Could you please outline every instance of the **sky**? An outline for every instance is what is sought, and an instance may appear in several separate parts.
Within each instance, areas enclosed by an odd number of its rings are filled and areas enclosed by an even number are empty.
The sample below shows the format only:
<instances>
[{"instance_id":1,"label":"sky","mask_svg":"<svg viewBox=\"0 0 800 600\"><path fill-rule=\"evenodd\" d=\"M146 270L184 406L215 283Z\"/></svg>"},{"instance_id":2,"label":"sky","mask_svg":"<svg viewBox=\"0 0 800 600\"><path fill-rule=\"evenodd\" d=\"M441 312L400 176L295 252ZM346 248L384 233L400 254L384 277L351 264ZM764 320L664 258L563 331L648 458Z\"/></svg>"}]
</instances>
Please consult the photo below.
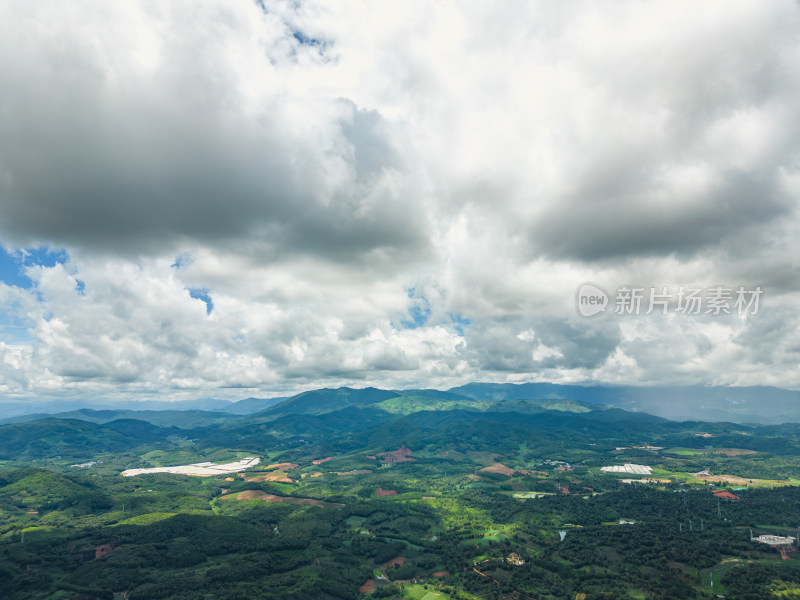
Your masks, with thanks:
<instances>
[{"instance_id":1,"label":"sky","mask_svg":"<svg viewBox=\"0 0 800 600\"><path fill-rule=\"evenodd\" d=\"M422 2L344 1L0 2L0 397L19 400L57 397L171 399L264 397L320 387L447 388L471 381L578 383L614 385L768 385L800 390L800 5L793 1ZM685 298L692 294L702 302L687 312ZM586 317L590 300L603 310Z\"/></svg>"}]
</instances>

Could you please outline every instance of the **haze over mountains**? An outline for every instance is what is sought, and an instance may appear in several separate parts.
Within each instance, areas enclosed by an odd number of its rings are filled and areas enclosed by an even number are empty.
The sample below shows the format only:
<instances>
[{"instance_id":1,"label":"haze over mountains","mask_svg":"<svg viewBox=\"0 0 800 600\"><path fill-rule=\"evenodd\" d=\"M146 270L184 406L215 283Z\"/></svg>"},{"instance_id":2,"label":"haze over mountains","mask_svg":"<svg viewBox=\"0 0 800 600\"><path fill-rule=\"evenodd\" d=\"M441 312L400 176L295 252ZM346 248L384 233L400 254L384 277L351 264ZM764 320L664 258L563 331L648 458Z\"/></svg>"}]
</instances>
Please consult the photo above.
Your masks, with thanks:
<instances>
[{"instance_id":1,"label":"haze over mountains","mask_svg":"<svg viewBox=\"0 0 800 600\"><path fill-rule=\"evenodd\" d=\"M0 596L14 600L63 598L157 600L192 598L282 600L351 600L375 588L370 597L416 600L430 593L444 600L467 598L610 598L680 600L708 598L707 589L738 600L766 598L774 579L800 585L798 563L753 540L753 533L795 532L800 504L800 423L772 425L678 421L561 395L597 397L596 390L542 385L470 384L451 390L315 389L281 400L246 399L247 413L196 410L79 409L48 416L17 417L0 426L0 576ZM198 472L198 465L216 465L217 473ZM253 467L237 474L241 460L253 461ZM620 391L606 390L607 398L624 398ZM605 571L597 577L598 557Z\"/></svg>"},{"instance_id":2,"label":"haze over mountains","mask_svg":"<svg viewBox=\"0 0 800 600\"><path fill-rule=\"evenodd\" d=\"M447 390L423 389L399 390L340 388L310 390L290 397L248 398L236 402L208 399L179 402L128 401L88 402L74 399L36 403L0 402L0 423L22 422L48 416L102 423L129 418L142 420L160 426L192 427L230 422L240 416L274 419L289 415L317 415L349 408L379 408L395 414L407 414L422 410L465 409L472 410L529 411L532 400L540 408L579 412L611 407L649 414L673 420L694 420L773 424L800 421L800 392L770 387L681 387L585 386L544 383L509 384L487 383L470 383Z\"/></svg>"}]
</instances>

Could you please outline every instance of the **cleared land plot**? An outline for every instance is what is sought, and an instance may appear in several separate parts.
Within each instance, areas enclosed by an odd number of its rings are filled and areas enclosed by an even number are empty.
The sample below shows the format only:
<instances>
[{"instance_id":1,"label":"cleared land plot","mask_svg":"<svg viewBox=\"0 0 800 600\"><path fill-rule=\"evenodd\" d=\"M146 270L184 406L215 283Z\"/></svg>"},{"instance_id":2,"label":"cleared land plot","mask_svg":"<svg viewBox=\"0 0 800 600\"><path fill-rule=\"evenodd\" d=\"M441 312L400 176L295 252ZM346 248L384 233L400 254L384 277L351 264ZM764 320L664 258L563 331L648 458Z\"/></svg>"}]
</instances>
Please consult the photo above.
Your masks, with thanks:
<instances>
[{"instance_id":1,"label":"cleared land plot","mask_svg":"<svg viewBox=\"0 0 800 600\"><path fill-rule=\"evenodd\" d=\"M694 449L690 448L676 447L663 450L663 454L672 454L682 456L692 456L697 455L706 454L710 451Z\"/></svg>"},{"instance_id":2,"label":"cleared land plot","mask_svg":"<svg viewBox=\"0 0 800 600\"><path fill-rule=\"evenodd\" d=\"M483 545L487 545L492 542L498 542L507 540L509 538L502 531L495 529L490 529L485 531L475 531L476 537L466 540L474 544Z\"/></svg>"},{"instance_id":3,"label":"cleared land plot","mask_svg":"<svg viewBox=\"0 0 800 600\"><path fill-rule=\"evenodd\" d=\"M757 454L757 452L752 450L745 449L731 448L725 448L721 449L717 449L715 453L730 457Z\"/></svg>"},{"instance_id":4,"label":"cleared land plot","mask_svg":"<svg viewBox=\"0 0 800 600\"><path fill-rule=\"evenodd\" d=\"M403 566L406 560L403 556L398 556L386 562L381 565L381 569L384 571L393 567L398 566Z\"/></svg>"},{"instance_id":5,"label":"cleared land plot","mask_svg":"<svg viewBox=\"0 0 800 600\"><path fill-rule=\"evenodd\" d=\"M417 584L412 584L410 585L406 585L404 591L404 598L415 600L449 600L451 596L443 592L427 590L421 585Z\"/></svg>"},{"instance_id":6,"label":"cleared land plot","mask_svg":"<svg viewBox=\"0 0 800 600\"><path fill-rule=\"evenodd\" d=\"M373 579L369 579L363 584L359 587L359 592L363 594L368 594L374 590L377 582Z\"/></svg>"},{"instance_id":7,"label":"cleared land plot","mask_svg":"<svg viewBox=\"0 0 800 600\"><path fill-rule=\"evenodd\" d=\"M243 471L259 464L261 459L257 457L246 457L238 461L230 463L215 463L207 462L167 467L160 467L136 469L128 469L122 472L121 475L127 477L153 473L171 473L205 477L219 475L223 475Z\"/></svg>"},{"instance_id":8,"label":"cleared land plot","mask_svg":"<svg viewBox=\"0 0 800 600\"><path fill-rule=\"evenodd\" d=\"M323 508L338 507L343 506L342 504L323 502L315 499L278 496L258 490L247 490L242 492L227 495L220 498L224 499L251 500L249 499L262 500L268 502L285 502L289 503L311 505Z\"/></svg>"},{"instance_id":9,"label":"cleared land plot","mask_svg":"<svg viewBox=\"0 0 800 600\"><path fill-rule=\"evenodd\" d=\"M535 499L543 497L550 495L556 495L551 492L541 492L527 491L525 492L517 492L513 494L513 497L517 499Z\"/></svg>"},{"instance_id":10,"label":"cleared land plot","mask_svg":"<svg viewBox=\"0 0 800 600\"><path fill-rule=\"evenodd\" d=\"M276 463L267 465L266 469L269 470L275 469L282 470L287 470L297 468L300 466L294 463L284 462L282 463Z\"/></svg>"},{"instance_id":11,"label":"cleared land plot","mask_svg":"<svg viewBox=\"0 0 800 600\"><path fill-rule=\"evenodd\" d=\"M722 577L733 568L743 565L746 562L736 559L725 559L720 563L712 567L700 570L698 572L703 590L710 593L721 594L728 593L722 583Z\"/></svg>"},{"instance_id":12,"label":"cleared land plot","mask_svg":"<svg viewBox=\"0 0 800 600\"><path fill-rule=\"evenodd\" d=\"M724 475L711 475L695 474L694 477L704 481L742 485L750 485L759 483L759 480L753 479L745 479L740 477Z\"/></svg>"},{"instance_id":13,"label":"cleared land plot","mask_svg":"<svg viewBox=\"0 0 800 600\"><path fill-rule=\"evenodd\" d=\"M285 471L279 470L264 474L256 474L252 477L246 477L243 479L247 482L264 482L268 481L273 482L278 482L291 483L292 481L288 476Z\"/></svg>"},{"instance_id":14,"label":"cleared land plot","mask_svg":"<svg viewBox=\"0 0 800 600\"><path fill-rule=\"evenodd\" d=\"M489 466L483 468L478 471L481 472L485 472L502 474L510 477L514 475L515 470L508 467L501 463L496 463Z\"/></svg>"},{"instance_id":15,"label":"cleared land plot","mask_svg":"<svg viewBox=\"0 0 800 600\"><path fill-rule=\"evenodd\" d=\"M698 449L679 447L665 449L662 453L683 456L692 456L708 454L717 454L729 457L732 457L757 454L757 452L749 449L733 448L720 448Z\"/></svg>"},{"instance_id":16,"label":"cleared land plot","mask_svg":"<svg viewBox=\"0 0 800 600\"><path fill-rule=\"evenodd\" d=\"M466 453L474 462L488 466L496 463L496 459L501 455L495 453L480 451L471 451L471 450Z\"/></svg>"}]
</instances>

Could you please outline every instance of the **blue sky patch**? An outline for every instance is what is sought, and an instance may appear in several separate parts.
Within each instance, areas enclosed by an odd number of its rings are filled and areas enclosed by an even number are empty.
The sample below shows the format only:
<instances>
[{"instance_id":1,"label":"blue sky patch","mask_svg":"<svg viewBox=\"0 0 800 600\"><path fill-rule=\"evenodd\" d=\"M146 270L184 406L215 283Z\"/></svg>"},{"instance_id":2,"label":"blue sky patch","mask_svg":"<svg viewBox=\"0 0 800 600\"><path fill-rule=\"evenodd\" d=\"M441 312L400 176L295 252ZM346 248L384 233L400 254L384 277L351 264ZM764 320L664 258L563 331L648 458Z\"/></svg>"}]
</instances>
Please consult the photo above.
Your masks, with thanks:
<instances>
[{"instance_id":1,"label":"blue sky patch","mask_svg":"<svg viewBox=\"0 0 800 600\"><path fill-rule=\"evenodd\" d=\"M213 302L209 294L207 289L203 288L189 288L189 293L192 298L201 300L206 303L207 308L206 309L207 315L211 313L214 307Z\"/></svg>"},{"instance_id":2,"label":"blue sky patch","mask_svg":"<svg viewBox=\"0 0 800 600\"><path fill-rule=\"evenodd\" d=\"M460 313L448 313L448 316L454 328L460 336L464 336L464 328L468 327L473 324L473 320L470 319L464 316Z\"/></svg>"},{"instance_id":3,"label":"blue sky patch","mask_svg":"<svg viewBox=\"0 0 800 600\"><path fill-rule=\"evenodd\" d=\"M173 268L180 269L188 266L192 264L194 260L190 253L181 253L175 258L175 262L170 266Z\"/></svg>"},{"instance_id":4,"label":"blue sky patch","mask_svg":"<svg viewBox=\"0 0 800 600\"><path fill-rule=\"evenodd\" d=\"M11 308L13 312L0 312L0 337L2 341L9 344L32 345L35 341L29 332L30 325L21 318L13 314L18 308L15 303Z\"/></svg>"},{"instance_id":5,"label":"blue sky patch","mask_svg":"<svg viewBox=\"0 0 800 600\"><path fill-rule=\"evenodd\" d=\"M306 45L315 46L320 46L324 47L325 42L316 38L306 36L305 34L299 31L293 31L292 34L295 40L302 44Z\"/></svg>"},{"instance_id":6,"label":"blue sky patch","mask_svg":"<svg viewBox=\"0 0 800 600\"><path fill-rule=\"evenodd\" d=\"M37 248L21 249L10 252L0 245L0 279L8 285L30 290L34 285L32 280L26 276L24 271L25 267L34 266L52 267L58 264L64 264L69 260L69 256L64 249L55 249L44 246Z\"/></svg>"},{"instance_id":7,"label":"blue sky patch","mask_svg":"<svg viewBox=\"0 0 800 600\"><path fill-rule=\"evenodd\" d=\"M400 323L404 328L413 329L424 326L431 316L431 309L428 300L423 296L417 296L415 287L408 290L408 297L414 301L409 310L409 315L412 320L404 320Z\"/></svg>"}]
</instances>

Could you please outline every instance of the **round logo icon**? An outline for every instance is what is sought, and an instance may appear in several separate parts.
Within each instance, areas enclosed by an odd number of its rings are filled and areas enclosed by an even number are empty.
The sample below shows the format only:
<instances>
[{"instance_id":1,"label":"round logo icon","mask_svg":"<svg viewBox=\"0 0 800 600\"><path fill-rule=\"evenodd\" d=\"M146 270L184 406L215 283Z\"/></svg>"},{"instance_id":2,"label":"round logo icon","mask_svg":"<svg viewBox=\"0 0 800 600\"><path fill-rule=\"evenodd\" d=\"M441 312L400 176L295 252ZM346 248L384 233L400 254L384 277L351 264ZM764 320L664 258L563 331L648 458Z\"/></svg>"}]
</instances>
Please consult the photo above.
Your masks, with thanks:
<instances>
[{"instance_id":1,"label":"round logo icon","mask_svg":"<svg viewBox=\"0 0 800 600\"><path fill-rule=\"evenodd\" d=\"M582 316L589 317L605 311L609 301L608 295L603 289L596 285L591 283L585 283L578 288L576 299L577 310Z\"/></svg>"}]
</instances>

